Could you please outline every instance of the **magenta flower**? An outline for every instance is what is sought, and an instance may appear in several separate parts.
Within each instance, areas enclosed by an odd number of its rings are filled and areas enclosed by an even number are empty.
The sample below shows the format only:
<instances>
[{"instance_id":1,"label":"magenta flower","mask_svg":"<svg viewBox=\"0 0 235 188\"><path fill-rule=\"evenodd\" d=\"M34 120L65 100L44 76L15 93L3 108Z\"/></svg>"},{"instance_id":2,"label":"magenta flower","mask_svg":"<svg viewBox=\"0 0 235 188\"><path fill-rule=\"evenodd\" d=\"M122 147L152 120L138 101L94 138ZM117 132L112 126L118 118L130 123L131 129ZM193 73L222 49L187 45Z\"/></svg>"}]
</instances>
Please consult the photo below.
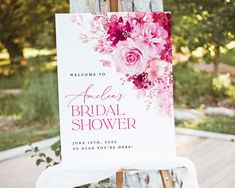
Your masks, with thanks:
<instances>
[{"instance_id":1,"label":"magenta flower","mask_svg":"<svg viewBox=\"0 0 235 188\"><path fill-rule=\"evenodd\" d=\"M172 63L172 45L171 22L171 14L169 13L158 12L154 13L139 12L135 13L118 13L98 14L94 14L93 18L90 22L90 33L81 34L80 38L84 43L88 43L90 41L95 41L94 50L105 56L100 61L103 67L114 68L119 72L121 76L122 85L128 81L128 85L133 87L137 93L137 98L143 97L146 105L146 109L157 107L160 111L169 115L172 115L173 103L173 86ZM73 23L81 19L73 18L71 20Z\"/></svg>"},{"instance_id":2,"label":"magenta flower","mask_svg":"<svg viewBox=\"0 0 235 188\"><path fill-rule=\"evenodd\" d=\"M162 12L158 13L153 13L153 18L155 23L157 23L165 29L168 33L169 37L171 37L171 14L169 13L165 13Z\"/></svg>"},{"instance_id":3,"label":"magenta flower","mask_svg":"<svg viewBox=\"0 0 235 188\"><path fill-rule=\"evenodd\" d=\"M125 41L129 36L130 38L130 34L133 29L128 21L124 24L123 19L121 16L119 19L111 22L109 26L108 33L109 37L107 39L110 41L112 41L112 46L116 46L116 44L120 41Z\"/></svg>"},{"instance_id":4,"label":"magenta flower","mask_svg":"<svg viewBox=\"0 0 235 188\"><path fill-rule=\"evenodd\" d=\"M134 75L130 77L129 77L128 81L133 81L131 82L135 85L136 89L147 89L152 86L153 83L148 79L148 73L144 72L143 73L138 75Z\"/></svg>"}]
</instances>

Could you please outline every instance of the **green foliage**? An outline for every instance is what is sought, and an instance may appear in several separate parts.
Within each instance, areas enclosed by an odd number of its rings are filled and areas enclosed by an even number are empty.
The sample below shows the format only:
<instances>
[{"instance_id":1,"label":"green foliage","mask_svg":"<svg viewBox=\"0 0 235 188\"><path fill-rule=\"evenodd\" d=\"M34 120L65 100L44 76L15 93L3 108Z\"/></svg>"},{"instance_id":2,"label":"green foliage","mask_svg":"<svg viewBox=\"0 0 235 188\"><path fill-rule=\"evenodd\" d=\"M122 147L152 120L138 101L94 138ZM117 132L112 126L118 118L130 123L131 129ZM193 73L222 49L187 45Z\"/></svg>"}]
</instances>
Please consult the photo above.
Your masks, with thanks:
<instances>
[{"instance_id":1,"label":"green foliage","mask_svg":"<svg viewBox=\"0 0 235 188\"><path fill-rule=\"evenodd\" d=\"M228 74L223 74L216 76L218 77L213 78L212 83L212 87L214 96L216 96L217 100L220 101L227 97L228 99L228 97L234 100L235 102L235 86L232 85L232 82L229 74L227 73Z\"/></svg>"},{"instance_id":2,"label":"green foliage","mask_svg":"<svg viewBox=\"0 0 235 188\"><path fill-rule=\"evenodd\" d=\"M176 106L185 107L191 107L193 108L198 107L205 102L205 100L211 92L211 87L212 75L208 73L204 72L194 69L190 68L187 64L177 64L174 68L174 81L175 79L174 86L175 87L174 92L175 102Z\"/></svg>"},{"instance_id":3,"label":"green foliage","mask_svg":"<svg viewBox=\"0 0 235 188\"><path fill-rule=\"evenodd\" d=\"M176 126L179 127L185 128L196 129L207 131L218 132L220 133L235 134L235 119L234 117L218 116L204 116L203 118L195 120L185 121L176 121Z\"/></svg>"},{"instance_id":4,"label":"green foliage","mask_svg":"<svg viewBox=\"0 0 235 188\"><path fill-rule=\"evenodd\" d=\"M58 121L58 108L57 87L57 83L56 74L52 72L52 73L40 73L33 72L35 73L28 73L26 76L24 90L20 100L21 106L22 119L23 119L29 122L36 121L34 122L48 123L48 124L52 123L52 124Z\"/></svg>"},{"instance_id":5,"label":"green foliage","mask_svg":"<svg viewBox=\"0 0 235 188\"><path fill-rule=\"evenodd\" d=\"M61 159L61 143L59 139L58 141L54 143L51 147L51 149L54 153L56 157L60 157Z\"/></svg>"},{"instance_id":6,"label":"green foliage","mask_svg":"<svg viewBox=\"0 0 235 188\"><path fill-rule=\"evenodd\" d=\"M18 75L16 75L4 76L0 75L0 89L10 89L21 88L23 84L22 76Z\"/></svg>"},{"instance_id":7,"label":"green foliage","mask_svg":"<svg viewBox=\"0 0 235 188\"><path fill-rule=\"evenodd\" d=\"M0 70L0 85L1 89L18 88L22 89L22 93L15 95L10 95L0 94L0 115L6 116L10 116L12 120L9 124L7 122L0 127L0 150L3 150L27 144L31 142L53 137L59 135L58 120L58 110L57 87L57 81L54 63L51 62L54 57L48 56L39 56L41 57L27 59L29 63L26 66L12 69L10 66L2 66ZM10 71L1 72L3 68Z\"/></svg>"},{"instance_id":8,"label":"green foliage","mask_svg":"<svg viewBox=\"0 0 235 188\"><path fill-rule=\"evenodd\" d=\"M225 0L212 0L208 1L188 0L170 0L166 2L166 9L173 12L172 20L173 24L173 41L176 46L178 51L185 51L185 49L188 49L190 53L200 47L203 49L201 54L206 62L217 62L221 53L222 48L227 49L226 45L235 39L235 24L233 23L235 15L235 1Z\"/></svg>"},{"instance_id":9,"label":"green foliage","mask_svg":"<svg viewBox=\"0 0 235 188\"><path fill-rule=\"evenodd\" d=\"M219 58L220 62L222 62L229 65L235 66L235 48L232 49L221 55L220 60Z\"/></svg>"},{"instance_id":10,"label":"green foliage","mask_svg":"<svg viewBox=\"0 0 235 188\"><path fill-rule=\"evenodd\" d=\"M14 1L16 0L2 0L0 4L0 34L1 32L0 40L7 40L11 39L20 42L25 42L26 39L31 39L32 37L37 40L38 34L44 31L48 28L48 23L54 24L54 14L57 12L68 11L68 2L60 0L46 0L30 1L20 0ZM50 29L54 30L50 26L49 27ZM52 30L51 33L55 33Z\"/></svg>"},{"instance_id":11,"label":"green foliage","mask_svg":"<svg viewBox=\"0 0 235 188\"><path fill-rule=\"evenodd\" d=\"M9 116L13 116L18 114L20 110L19 101L18 97L13 95L9 95L7 96L0 96L0 116L2 115Z\"/></svg>"},{"instance_id":12,"label":"green foliage","mask_svg":"<svg viewBox=\"0 0 235 188\"><path fill-rule=\"evenodd\" d=\"M34 122L30 124L20 124L16 123L10 125L6 125L0 129L0 141L1 139L0 146L0 151L24 145L41 140L53 137L58 135L59 133L59 128L57 125L53 124L54 125L38 124Z\"/></svg>"},{"instance_id":13,"label":"green foliage","mask_svg":"<svg viewBox=\"0 0 235 188\"><path fill-rule=\"evenodd\" d=\"M38 48L50 48L55 46L54 33L54 14L57 12L64 12L68 11L68 1L56 0L39 0L35 1L15 0L2 0L0 4L0 34L0 44L2 44L7 48L12 64L24 63L24 59L23 48L27 45L32 45Z\"/></svg>"},{"instance_id":14,"label":"green foliage","mask_svg":"<svg viewBox=\"0 0 235 188\"><path fill-rule=\"evenodd\" d=\"M37 146L35 147L30 146L30 149L26 150L25 152L30 154L32 158L36 158L36 165L38 166L44 164L46 164L46 168L56 165L60 163L60 161L56 161L52 158L46 155L45 153L41 152ZM54 151L54 155L61 158L61 143L59 139L58 141L54 143L51 147L51 150ZM111 181L108 178L103 180L102 180L98 183L101 184L108 183ZM75 188L88 188L91 186L88 184L86 185L85 185L77 187Z\"/></svg>"},{"instance_id":15,"label":"green foliage","mask_svg":"<svg viewBox=\"0 0 235 188\"><path fill-rule=\"evenodd\" d=\"M30 146L30 149L26 150L25 152L30 154L32 158L36 158L36 165L38 166L42 164L46 164L46 168L59 164L60 163L55 161L50 157L48 156L44 153L40 152L39 148L36 146L37 147Z\"/></svg>"},{"instance_id":16,"label":"green foliage","mask_svg":"<svg viewBox=\"0 0 235 188\"><path fill-rule=\"evenodd\" d=\"M217 105L218 103L223 104L230 107L235 107L235 87L232 83L229 74L222 75L218 75L218 77L215 77L210 73L191 68L187 63L185 64L178 64L174 66L174 78L175 82L174 83L175 90L174 91L175 102L176 106L191 108L198 108L202 105Z\"/></svg>"},{"instance_id":17,"label":"green foliage","mask_svg":"<svg viewBox=\"0 0 235 188\"><path fill-rule=\"evenodd\" d=\"M41 152L40 151L38 147L34 147L31 145L30 144L30 149L26 150L25 152L30 154L32 158L36 158L36 162L35 162L37 166L46 164L46 168L56 165L60 163L60 161L56 161L52 158L46 155L45 153ZM54 143L51 147L52 151L54 151L54 155L61 158L61 144L59 139L58 141ZM86 185L85 185L77 187L78 188L88 188L91 186L88 184ZM107 179L105 181L104 179L101 183L109 181Z\"/></svg>"},{"instance_id":18,"label":"green foliage","mask_svg":"<svg viewBox=\"0 0 235 188\"><path fill-rule=\"evenodd\" d=\"M3 66L5 65L1 66L0 67L0 89L16 89L21 88L23 84L24 76L25 67L20 67L14 68L7 66Z\"/></svg>"}]
</instances>

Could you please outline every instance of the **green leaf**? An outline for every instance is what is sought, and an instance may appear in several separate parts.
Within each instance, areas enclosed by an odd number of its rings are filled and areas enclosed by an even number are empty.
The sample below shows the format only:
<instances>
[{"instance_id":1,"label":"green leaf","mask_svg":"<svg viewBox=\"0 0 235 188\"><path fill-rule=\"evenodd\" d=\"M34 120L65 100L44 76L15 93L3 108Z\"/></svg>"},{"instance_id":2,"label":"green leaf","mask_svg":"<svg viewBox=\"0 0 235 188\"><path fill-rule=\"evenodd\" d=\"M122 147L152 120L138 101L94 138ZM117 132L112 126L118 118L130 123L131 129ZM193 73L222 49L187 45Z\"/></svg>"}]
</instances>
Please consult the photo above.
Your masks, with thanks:
<instances>
[{"instance_id":1,"label":"green leaf","mask_svg":"<svg viewBox=\"0 0 235 188\"><path fill-rule=\"evenodd\" d=\"M41 153L40 152L39 157L46 157L46 154L45 153Z\"/></svg>"},{"instance_id":2,"label":"green leaf","mask_svg":"<svg viewBox=\"0 0 235 188\"><path fill-rule=\"evenodd\" d=\"M32 149L28 149L24 152L27 153L32 152Z\"/></svg>"},{"instance_id":3,"label":"green leaf","mask_svg":"<svg viewBox=\"0 0 235 188\"><path fill-rule=\"evenodd\" d=\"M58 165L59 163L58 162L54 162L53 165Z\"/></svg>"},{"instance_id":4,"label":"green leaf","mask_svg":"<svg viewBox=\"0 0 235 188\"><path fill-rule=\"evenodd\" d=\"M53 161L52 158L48 157L46 157L46 162L49 163Z\"/></svg>"},{"instance_id":5,"label":"green leaf","mask_svg":"<svg viewBox=\"0 0 235 188\"><path fill-rule=\"evenodd\" d=\"M38 166L43 162L46 162L42 159L37 159L36 162L37 167Z\"/></svg>"},{"instance_id":6,"label":"green leaf","mask_svg":"<svg viewBox=\"0 0 235 188\"><path fill-rule=\"evenodd\" d=\"M55 154L57 157L61 155L61 150L57 150L56 149Z\"/></svg>"},{"instance_id":7,"label":"green leaf","mask_svg":"<svg viewBox=\"0 0 235 188\"><path fill-rule=\"evenodd\" d=\"M38 147L34 147L34 152L38 152L39 150L39 148Z\"/></svg>"}]
</instances>

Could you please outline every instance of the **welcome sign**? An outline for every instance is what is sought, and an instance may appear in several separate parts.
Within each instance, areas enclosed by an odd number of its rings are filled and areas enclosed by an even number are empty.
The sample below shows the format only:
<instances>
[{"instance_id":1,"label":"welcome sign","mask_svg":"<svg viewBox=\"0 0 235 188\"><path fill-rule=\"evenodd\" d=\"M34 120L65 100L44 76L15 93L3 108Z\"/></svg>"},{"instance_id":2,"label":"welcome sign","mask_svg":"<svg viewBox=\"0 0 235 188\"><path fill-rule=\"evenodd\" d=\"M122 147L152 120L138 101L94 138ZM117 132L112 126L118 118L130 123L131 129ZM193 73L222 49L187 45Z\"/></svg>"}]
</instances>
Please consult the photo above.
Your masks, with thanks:
<instances>
[{"instance_id":1,"label":"welcome sign","mask_svg":"<svg viewBox=\"0 0 235 188\"><path fill-rule=\"evenodd\" d=\"M171 34L171 13L158 13L142 12L140 13L103 13L57 14L56 19L59 95L61 144L62 150L62 163L67 167L75 166L81 170L88 170L124 168L142 168L150 166L160 161L166 162L175 158L175 140L173 110L173 88Z\"/></svg>"}]
</instances>

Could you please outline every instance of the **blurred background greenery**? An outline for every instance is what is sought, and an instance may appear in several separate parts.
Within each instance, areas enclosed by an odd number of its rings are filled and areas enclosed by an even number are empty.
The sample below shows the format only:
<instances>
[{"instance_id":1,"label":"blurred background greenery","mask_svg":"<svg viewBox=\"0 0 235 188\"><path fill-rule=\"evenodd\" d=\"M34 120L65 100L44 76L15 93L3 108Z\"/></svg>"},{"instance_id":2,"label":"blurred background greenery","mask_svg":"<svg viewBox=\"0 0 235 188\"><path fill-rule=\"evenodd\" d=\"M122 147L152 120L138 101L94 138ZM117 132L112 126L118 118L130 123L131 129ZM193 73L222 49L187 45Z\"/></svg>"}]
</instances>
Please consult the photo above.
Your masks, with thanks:
<instances>
[{"instance_id":1,"label":"blurred background greenery","mask_svg":"<svg viewBox=\"0 0 235 188\"><path fill-rule=\"evenodd\" d=\"M58 109L56 63L55 44L55 31L54 14L61 12L69 12L69 5L67 1L61 0L40 0L34 1L16 0L1 0L0 7L0 141L0 151L39 140L52 137L59 134L58 118ZM167 0L165 3L165 10L172 12L173 51L175 90L175 107L178 109L195 109L201 113L204 109L209 106L215 107L220 106L233 110L235 106L235 19L235 1L229 0L212 0L208 1L188 0ZM202 117L194 120L176 120L176 126L225 133L235 134L235 117L222 115L216 116L204 114Z\"/></svg>"}]
</instances>

